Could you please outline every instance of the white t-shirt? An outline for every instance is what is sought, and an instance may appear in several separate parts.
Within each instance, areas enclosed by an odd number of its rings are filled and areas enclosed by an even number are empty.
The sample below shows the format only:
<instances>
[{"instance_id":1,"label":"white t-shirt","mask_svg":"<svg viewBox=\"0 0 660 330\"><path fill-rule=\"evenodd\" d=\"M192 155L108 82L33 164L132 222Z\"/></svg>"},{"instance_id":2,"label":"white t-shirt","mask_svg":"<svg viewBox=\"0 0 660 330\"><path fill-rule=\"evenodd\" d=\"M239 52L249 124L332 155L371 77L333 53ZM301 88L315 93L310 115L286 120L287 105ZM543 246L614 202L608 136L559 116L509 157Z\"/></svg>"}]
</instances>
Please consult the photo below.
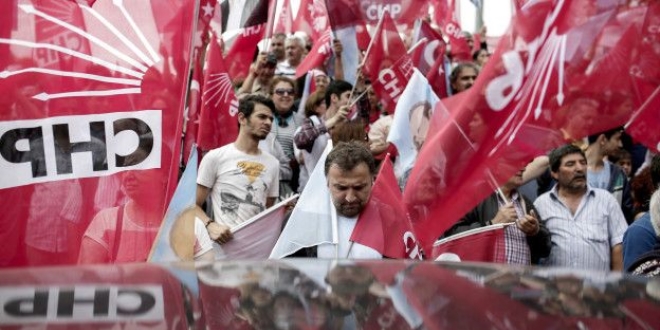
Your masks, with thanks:
<instances>
[{"instance_id":1,"label":"white t-shirt","mask_svg":"<svg viewBox=\"0 0 660 330\"><path fill-rule=\"evenodd\" d=\"M213 244L205 226L204 222L199 218L195 216L194 225L195 244L194 247L194 258L197 259L204 254L209 251L213 250Z\"/></svg>"},{"instance_id":2,"label":"white t-shirt","mask_svg":"<svg viewBox=\"0 0 660 330\"><path fill-rule=\"evenodd\" d=\"M273 156L263 151L258 155L250 155L240 151L232 143L211 151L202 159L198 172L197 184L211 188L211 196L213 207L214 220L227 225L232 228L251 218L251 217L266 209L266 201L268 197L278 198L279 192L279 161Z\"/></svg>"},{"instance_id":3,"label":"white t-shirt","mask_svg":"<svg viewBox=\"0 0 660 330\"><path fill-rule=\"evenodd\" d=\"M324 259L333 259L337 258L342 259L381 259L382 255L377 251L367 246L362 245L358 243L350 242L350 238L357 222L357 217L349 218L337 215L338 237L338 252L335 244L325 243L318 245L317 250L317 257Z\"/></svg>"}]
</instances>

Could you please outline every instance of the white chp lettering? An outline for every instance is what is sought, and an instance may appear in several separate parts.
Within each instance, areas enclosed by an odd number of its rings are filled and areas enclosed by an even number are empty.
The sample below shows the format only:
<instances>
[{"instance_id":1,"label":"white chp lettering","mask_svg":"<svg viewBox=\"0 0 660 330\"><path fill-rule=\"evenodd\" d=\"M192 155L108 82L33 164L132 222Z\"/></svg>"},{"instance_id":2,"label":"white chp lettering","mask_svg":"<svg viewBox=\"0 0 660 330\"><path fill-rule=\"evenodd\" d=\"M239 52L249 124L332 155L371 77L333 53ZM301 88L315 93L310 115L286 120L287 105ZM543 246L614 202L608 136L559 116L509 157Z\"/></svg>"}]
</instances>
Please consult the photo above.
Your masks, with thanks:
<instances>
[{"instance_id":1,"label":"white chp lettering","mask_svg":"<svg viewBox=\"0 0 660 330\"><path fill-rule=\"evenodd\" d=\"M0 172L14 174L0 176L0 189L39 183L78 178L103 176L131 169L161 168L162 123L162 110L146 110L142 111L52 117L34 120L24 120L0 122L0 159Z\"/></svg>"},{"instance_id":2,"label":"white chp lettering","mask_svg":"<svg viewBox=\"0 0 660 330\"><path fill-rule=\"evenodd\" d=\"M390 13L393 18L397 18L400 14L402 10L401 4L383 4L375 3L372 1L366 1L362 3L363 12L369 20L379 20L382 15L386 11Z\"/></svg>"},{"instance_id":3,"label":"white chp lettering","mask_svg":"<svg viewBox=\"0 0 660 330\"><path fill-rule=\"evenodd\" d=\"M118 285L89 284L81 285L38 287L6 287L0 288L0 325L18 325L32 323L77 323L100 322L143 321L147 322L164 321L164 312L163 289L161 285L154 284L134 285Z\"/></svg>"},{"instance_id":4,"label":"white chp lettering","mask_svg":"<svg viewBox=\"0 0 660 330\"><path fill-rule=\"evenodd\" d=\"M388 68L380 71L378 78L380 82L384 85L384 88L392 100L396 102L403 91L403 89L395 73L392 69Z\"/></svg>"},{"instance_id":5,"label":"white chp lettering","mask_svg":"<svg viewBox=\"0 0 660 330\"><path fill-rule=\"evenodd\" d=\"M406 249L405 251L409 258L412 259L417 259L422 260L422 256L416 239L412 232L408 231L406 231L403 236L403 242Z\"/></svg>"}]
</instances>

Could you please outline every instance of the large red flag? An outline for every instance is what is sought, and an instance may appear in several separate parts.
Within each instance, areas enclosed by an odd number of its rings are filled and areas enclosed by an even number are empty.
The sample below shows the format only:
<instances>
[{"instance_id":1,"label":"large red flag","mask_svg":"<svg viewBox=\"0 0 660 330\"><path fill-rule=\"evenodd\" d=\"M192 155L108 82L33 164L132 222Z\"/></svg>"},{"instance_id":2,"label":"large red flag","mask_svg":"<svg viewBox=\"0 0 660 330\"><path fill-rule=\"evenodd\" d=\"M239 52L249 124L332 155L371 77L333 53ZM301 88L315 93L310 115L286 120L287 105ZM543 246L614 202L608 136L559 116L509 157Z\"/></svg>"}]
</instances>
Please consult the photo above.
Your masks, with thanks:
<instances>
[{"instance_id":1,"label":"large red flag","mask_svg":"<svg viewBox=\"0 0 660 330\"><path fill-rule=\"evenodd\" d=\"M197 139L198 147L203 151L214 149L234 141L238 135L238 122L237 118L238 108L238 101L234 91L231 79L225 68L220 46L217 41L215 35L213 35L206 58L207 64L202 92L202 100Z\"/></svg>"},{"instance_id":2,"label":"large red flag","mask_svg":"<svg viewBox=\"0 0 660 330\"><path fill-rule=\"evenodd\" d=\"M359 216L357 223L352 233L350 240L363 245L371 247L386 257L397 259L423 259L412 231L412 227L406 215L401 196L401 192L396 179L390 157L385 157L373 187L369 202Z\"/></svg>"},{"instance_id":3,"label":"large red flag","mask_svg":"<svg viewBox=\"0 0 660 330\"><path fill-rule=\"evenodd\" d=\"M502 38L490 64L486 66L474 85L451 113L451 119L431 128L404 192L404 199L415 227L417 237L426 250L451 225L532 158L564 142L623 124L634 108L638 107L643 98L638 95L634 86L650 84L656 76L637 80L637 84L629 84L636 77L630 68L641 64L638 56L619 58L626 64L606 67L598 64L607 59L606 53L617 52L627 29L633 28L640 37L629 43L624 43L630 53L637 54L647 48L644 37L650 33L641 28L644 15L633 14L641 11L649 15L649 8L659 6L655 3L632 7L624 5L598 6L589 0L557 3L546 1L537 2L527 7L515 17L509 34ZM609 68L617 70L620 84L606 79L600 81L596 78L609 72ZM438 166L441 159L452 166Z\"/></svg>"},{"instance_id":4,"label":"large red flag","mask_svg":"<svg viewBox=\"0 0 660 330\"><path fill-rule=\"evenodd\" d=\"M3 266L62 264L77 262L80 247L104 250L107 255L116 255L115 251L107 251L108 242L117 239L130 241L131 245L122 248L141 254L143 248L149 249L164 212L164 207L175 186L178 170L182 115L189 62L189 58L175 57L167 49L178 43L178 53L190 53L193 22L182 18L192 16L194 9L193 1L184 0L173 3L175 10L158 12L156 17L150 3L97 0L92 8L82 3L84 20L70 20L73 11L43 11L39 5L43 1L22 1L18 7L0 12L0 21L14 21L11 13L19 12L17 28L0 35L0 44L11 45L10 53L0 53L0 63L8 63L0 75L3 91L0 103L0 172L5 173L0 180L0 205L5 212L0 218L1 228L10 223L14 228L9 232L2 231L1 240L7 244L0 262ZM35 37L47 35L40 24L30 24L42 18L74 38L55 38L51 44ZM41 66L35 55L46 52L59 61L73 60L86 66ZM120 225L131 235L121 237L112 235ZM89 53L82 51L75 39L90 43Z\"/></svg>"},{"instance_id":5,"label":"large red flag","mask_svg":"<svg viewBox=\"0 0 660 330\"><path fill-rule=\"evenodd\" d=\"M381 100L382 104L389 113L393 113L397 101L404 89L413 72L412 61L407 53L407 49L400 36L393 20L389 15L383 15L382 19L374 33L372 42L365 56L363 70L371 79L372 83L372 87Z\"/></svg>"},{"instance_id":6,"label":"large red flag","mask_svg":"<svg viewBox=\"0 0 660 330\"><path fill-rule=\"evenodd\" d=\"M499 224L471 230L440 240L434 244L431 256L434 260L446 253L456 254L462 261L484 262L507 263L506 248L506 225Z\"/></svg>"},{"instance_id":7,"label":"large red flag","mask_svg":"<svg viewBox=\"0 0 660 330\"><path fill-rule=\"evenodd\" d=\"M450 0L450 5L446 13L446 17L442 26L445 34L448 38L451 46L451 56L454 62L470 62L472 59L470 47L462 31L456 9L455 0Z\"/></svg>"}]
</instances>

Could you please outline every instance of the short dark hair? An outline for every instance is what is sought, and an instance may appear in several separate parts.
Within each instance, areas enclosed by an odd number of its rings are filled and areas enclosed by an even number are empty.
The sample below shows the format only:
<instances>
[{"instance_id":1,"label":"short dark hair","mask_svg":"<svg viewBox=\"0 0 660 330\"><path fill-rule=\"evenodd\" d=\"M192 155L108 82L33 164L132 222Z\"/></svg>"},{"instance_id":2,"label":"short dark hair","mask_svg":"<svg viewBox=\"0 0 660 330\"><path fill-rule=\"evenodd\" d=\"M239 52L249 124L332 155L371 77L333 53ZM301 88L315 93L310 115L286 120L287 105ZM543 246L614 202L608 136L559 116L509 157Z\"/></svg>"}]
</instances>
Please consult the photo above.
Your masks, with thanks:
<instances>
[{"instance_id":1,"label":"short dark hair","mask_svg":"<svg viewBox=\"0 0 660 330\"><path fill-rule=\"evenodd\" d=\"M376 173L376 167L374 158L370 151L367 147L364 142L352 141L347 142L341 142L333 148L331 152L328 155L325 162L325 175L327 175L331 166L334 165L338 166L343 171L351 171L359 165L364 163L368 166L370 174L375 175Z\"/></svg>"},{"instance_id":2,"label":"short dark hair","mask_svg":"<svg viewBox=\"0 0 660 330\"><path fill-rule=\"evenodd\" d=\"M658 188L658 184L660 184L660 155L655 155L652 159L650 167L651 169L651 176L653 183L653 184L656 189Z\"/></svg>"},{"instance_id":3,"label":"short dark hair","mask_svg":"<svg viewBox=\"0 0 660 330\"><path fill-rule=\"evenodd\" d=\"M267 106L274 114L275 110L275 106L272 100L264 95L258 94L250 94L245 97L239 101L238 112L243 114L247 118L249 118L253 112L256 104L261 104Z\"/></svg>"},{"instance_id":4,"label":"short dark hair","mask_svg":"<svg viewBox=\"0 0 660 330\"><path fill-rule=\"evenodd\" d=\"M325 93L322 91L315 91L308 96L308 98L305 103L305 110L304 115L308 118L314 115L317 115L315 111L315 108L320 105L323 101L324 103Z\"/></svg>"},{"instance_id":5,"label":"short dark hair","mask_svg":"<svg viewBox=\"0 0 660 330\"><path fill-rule=\"evenodd\" d=\"M350 83L343 80L334 80L327 86L325 96L325 100L326 106L330 107L331 101L331 95L337 95L339 98L344 92L352 90L353 86Z\"/></svg>"},{"instance_id":6,"label":"short dark hair","mask_svg":"<svg viewBox=\"0 0 660 330\"><path fill-rule=\"evenodd\" d=\"M566 156L572 154L578 153L582 155L582 156L586 158L585 154L580 148L572 144L568 144L557 148L553 150L549 153L549 160L550 168L552 172L557 172L561 164L561 160Z\"/></svg>"},{"instance_id":7,"label":"short dark hair","mask_svg":"<svg viewBox=\"0 0 660 330\"><path fill-rule=\"evenodd\" d=\"M463 62L456 65L456 67L451 71L450 78L450 82L452 83L456 82L457 79L459 74L462 70L466 68L470 68L474 69L478 76L479 72L479 69L477 65L471 62Z\"/></svg>"},{"instance_id":8,"label":"short dark hair","mask_svg":"<svg viewBox=\"0 0 660 330\"><path fill-rule=\"evenodd\" d=\"M588 136L588 142L589 144L593 144L597 140L600 135L605 135L606 139L608 139L608 140L617 133L622 132L623 132L623 127L616 127L611 129L594 134Z\"/></svg>"}]
</instances>

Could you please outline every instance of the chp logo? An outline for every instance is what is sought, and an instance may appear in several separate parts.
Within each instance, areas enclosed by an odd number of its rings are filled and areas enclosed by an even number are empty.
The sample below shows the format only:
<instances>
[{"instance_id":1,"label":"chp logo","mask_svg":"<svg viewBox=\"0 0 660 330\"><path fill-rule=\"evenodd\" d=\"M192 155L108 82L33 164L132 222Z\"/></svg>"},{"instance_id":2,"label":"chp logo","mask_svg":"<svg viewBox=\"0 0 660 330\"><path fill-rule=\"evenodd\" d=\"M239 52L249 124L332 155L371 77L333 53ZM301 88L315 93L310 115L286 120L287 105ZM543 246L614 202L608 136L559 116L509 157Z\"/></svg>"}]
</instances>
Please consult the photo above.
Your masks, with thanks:
<instances>
[{"instance_id":1,"label":"chp logo","mask_svg":"<svg viewBox=\"0 0 660 330\"><path fill-rule=\"evenodd\" d=\"M0 288L0 325L11 325L31 323L85 323L89 322L154 321L164 321L164 311L163 290L160 285L99 285L33 287L24 287Z\"/></svg>"}]
</instances>

